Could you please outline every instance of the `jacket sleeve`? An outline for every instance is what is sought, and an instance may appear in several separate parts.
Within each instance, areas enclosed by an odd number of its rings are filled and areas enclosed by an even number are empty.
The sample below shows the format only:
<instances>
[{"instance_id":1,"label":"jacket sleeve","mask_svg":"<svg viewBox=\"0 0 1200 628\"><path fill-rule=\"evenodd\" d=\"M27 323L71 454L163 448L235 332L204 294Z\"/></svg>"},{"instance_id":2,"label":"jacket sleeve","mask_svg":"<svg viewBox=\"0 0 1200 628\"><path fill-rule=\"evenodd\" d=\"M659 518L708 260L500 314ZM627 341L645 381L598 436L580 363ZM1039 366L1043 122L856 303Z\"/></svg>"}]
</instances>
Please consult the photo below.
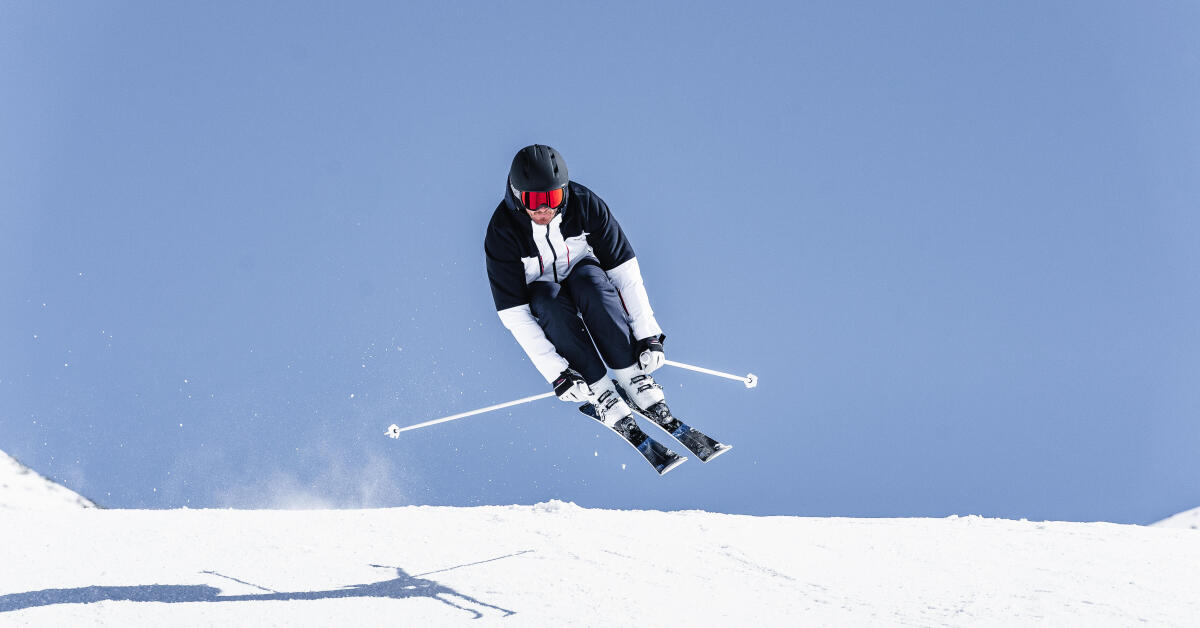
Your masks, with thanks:
<instances>
[{"instance_id":1,"label":"jacket sleeve","mask_svg":"<svg viewBox=\"0 0 1200 628\"><path fill-rule=\"evenodd\" d=\"M522 261L516 245L500 233L494 225L490 225L485 240L485 252L488 277L497 312L504 326L509 330L547 382L552 382L568 365L567 361L559 355L532 314Z\"/></svg>"},{"instance_id":2,"label":"jacket sleeve","mask_svg":"<svg viewBox=\"0 0 1200 628\"><path fill-rule=\"evenodd\" d=\"M528 288L525 281L524 268L517 245L498 228L493 220L488 228L484 244L487 274L496 309L500 311L529 303Z\"/></svg>"},{"instance_id":3,"label":"jacket sleeve","mask_svg":"<svg viewBox=\"0 0 1200 628\"><path fill-rule=\"evenodd\" d=\"M628 239L606 204L601 198L585 188L579 186L584 194L582 203L584 228L588 233L587 240L603 269L608 271L626 262L634 257L634 251Z\"/></svg>"},{"instance_id":4,"label":"jacket sleeve","mask_svg":"<svg viewBox=\"0 0 1200 628\"><path fill-rule=\"evenodd\" d=\"M588 232L589 244L620 295L626 314L627 321L636 340L660 335L662 331L654 316L636 257L631 244L604 201L588 190L588 201L585 207L585 228Z\"/></svg>"},{"instance_id":5,"label":"jacket sleeve","mask_svg":"<svg viewBox=\"0 0 1200 628\"><path fill-rule=\"evenodd\" d=\"M543 330L531 313L530 306L528 304L499 311L498 314L502 322L509 330L543 377L549 382L553 382L561 372L569 366L568 362L558 354L554 346L547 338Z\"/></svg>"},{"instance_id":6,"label":"jacket sleeve","mask_svg":"<svg viewBox=\"0 0 1200 628\"><path fill-rule=\"evenodd\" d=\"M626 311L628 321L635 340L660 336L662 331L654 316L644 284L637 259L635 257L607 272L617 290Z\"/></svg>"}]
</instances>

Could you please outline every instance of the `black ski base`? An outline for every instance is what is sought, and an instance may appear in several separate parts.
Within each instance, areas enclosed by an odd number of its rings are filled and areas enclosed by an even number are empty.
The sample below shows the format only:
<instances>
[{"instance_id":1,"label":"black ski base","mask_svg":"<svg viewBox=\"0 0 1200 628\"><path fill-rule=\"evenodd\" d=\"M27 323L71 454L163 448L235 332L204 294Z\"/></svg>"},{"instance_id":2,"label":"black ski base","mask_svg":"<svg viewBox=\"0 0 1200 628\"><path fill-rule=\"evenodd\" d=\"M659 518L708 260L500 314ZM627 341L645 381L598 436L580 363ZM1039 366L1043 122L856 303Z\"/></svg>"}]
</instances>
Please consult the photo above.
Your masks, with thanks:
<instances>
[{"instance_id":1,"label":"black ski base","mask_svg":"<svg viewBox=\"0 0 1200 628\"><path fill-rule=\"evenodd\" d=\"M680 456L665 446L649 437L637 424L631 415L618 420L614 426L606 426L619 435L640 453L659 475L663 475L686 461L686 457ZM603 424L593 405L589 403L578 407L581 412Z\"/></svg>"},{"instance_id":2,"label":"black ski base","mask_svg":"<svg viewBox=\"0 0 1200 628\"><path fill-rule=\"evenodd\" d=\"M665 402L659 402L647 409L640 408L626 393L619 383L614 381L614 385L630 408L660 427L696 456L704 463L732 449L732 445L723 444L711 438L702 432L691 427L674 417Z\"/></svg>"}]
</instances>

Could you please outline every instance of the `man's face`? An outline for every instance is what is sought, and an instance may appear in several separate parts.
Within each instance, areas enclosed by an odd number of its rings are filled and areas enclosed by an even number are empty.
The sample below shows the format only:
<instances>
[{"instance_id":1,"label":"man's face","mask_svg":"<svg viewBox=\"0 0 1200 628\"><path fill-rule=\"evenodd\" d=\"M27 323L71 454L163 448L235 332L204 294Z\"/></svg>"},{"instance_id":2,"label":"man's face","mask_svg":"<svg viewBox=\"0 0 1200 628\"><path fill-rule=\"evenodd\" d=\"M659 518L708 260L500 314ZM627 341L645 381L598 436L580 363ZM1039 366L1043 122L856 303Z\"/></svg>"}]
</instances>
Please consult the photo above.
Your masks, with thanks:
<instances>
[{"instance_id":1,"label":"man's face","mask_svg":"<svg viewBox=\"0 0 1200 628\"><path fill-rule=\"evenodd\" d=\"M525 210L533 222L542 226L547 225L552 221L558 211L549 207L544 205L537 210L538 211Z\"/></svg>"},{"instance_id":2,"label":"man's face","mask_svg":"<svg viewBox=\"0 0 1200 628\"><path fill-rule=\"evenodd\" d=\"M533 222L539 225L549 225L559 210L554 208L561 208L565 205L566 197L566 186L547 191L519 191L513 186L512 191Z\"/></svg>"}]
</instances>

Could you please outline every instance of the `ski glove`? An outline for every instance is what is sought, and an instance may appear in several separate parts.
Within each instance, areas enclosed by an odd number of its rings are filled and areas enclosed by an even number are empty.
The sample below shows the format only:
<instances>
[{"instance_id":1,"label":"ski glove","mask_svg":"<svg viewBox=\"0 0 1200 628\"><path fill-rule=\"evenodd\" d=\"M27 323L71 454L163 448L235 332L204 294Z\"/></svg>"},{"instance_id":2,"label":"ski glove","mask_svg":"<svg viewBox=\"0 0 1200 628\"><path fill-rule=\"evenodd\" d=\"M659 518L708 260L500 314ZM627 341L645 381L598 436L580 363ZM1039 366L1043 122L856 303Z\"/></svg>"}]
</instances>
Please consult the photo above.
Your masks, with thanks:
<instances>
[{"instance_id":1,"label":"ski glove","mask_svg":"<svg viewBox=\"0 0 1200 628\"><path fill-rule=\"evenodd\" d=\"M663 344L666 336L661 334L639 340L635 346L635 350L639 367L646 373L650 373L663 366L665 359Z\"/></svg>"},{"instance_id":2,"label":"ski glove","mask_svg":"<svg viewBox=\"0 0 1200 628\"><path fill-rule=\"evenodd\" d=\"M575 370L568 368L563 371L553 382L553 390L560 400L568 402L586 402L590 394L590 388L581 375Z\"/></svg>"}]
</instances>

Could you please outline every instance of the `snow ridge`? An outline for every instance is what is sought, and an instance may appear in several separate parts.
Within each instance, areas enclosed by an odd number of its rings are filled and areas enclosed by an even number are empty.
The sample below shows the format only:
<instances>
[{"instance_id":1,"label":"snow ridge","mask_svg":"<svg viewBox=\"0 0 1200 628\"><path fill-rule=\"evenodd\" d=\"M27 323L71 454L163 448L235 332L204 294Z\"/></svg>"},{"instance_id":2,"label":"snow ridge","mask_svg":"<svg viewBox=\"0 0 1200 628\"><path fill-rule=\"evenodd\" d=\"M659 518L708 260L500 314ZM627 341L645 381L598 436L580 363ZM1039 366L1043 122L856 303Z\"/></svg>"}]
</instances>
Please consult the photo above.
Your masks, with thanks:
<instances>
[{"instance_id":1,"label":"snow ridge","mask_svg":"<svg viewBox=\"0 0 1200 628\"><path fill-rule=\"evenodd\" d=\"M1200 530L1200 507L1182 512L1152 524L1152 527Z\"/></svg>"},{"instance_id":2,"label":"snow ridge","mask_svg":"<svg viewBox=\"0 0 1200 628\"><path fill-rule=\"evenodd\" d=\"M40 475L3 451L0 451L0 511L9 510L48 510L90 508L97 508L96 504L75 492Z\"/></svg>"}]
</instances>

